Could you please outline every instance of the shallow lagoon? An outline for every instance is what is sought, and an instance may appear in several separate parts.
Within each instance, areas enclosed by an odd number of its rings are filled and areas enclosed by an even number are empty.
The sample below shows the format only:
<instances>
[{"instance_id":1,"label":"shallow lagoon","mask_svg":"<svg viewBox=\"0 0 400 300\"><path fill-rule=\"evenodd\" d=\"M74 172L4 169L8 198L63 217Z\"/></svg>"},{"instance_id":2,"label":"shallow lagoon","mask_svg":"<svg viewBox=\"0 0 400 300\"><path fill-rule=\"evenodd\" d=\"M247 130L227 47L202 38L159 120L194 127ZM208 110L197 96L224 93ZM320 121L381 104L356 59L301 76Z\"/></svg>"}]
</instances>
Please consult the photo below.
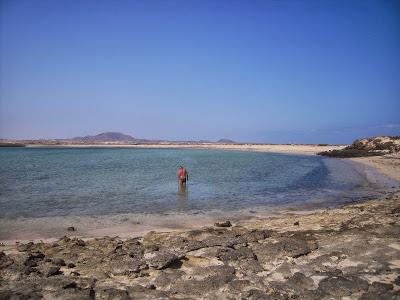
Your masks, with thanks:
<instances>
[{"instance_id":1,"label":"shallow lagoon","mask_svg":"<svg viewBox=\"0 0 400 300\"><path fill-rule=\"evenodd\" d=\"M270 208L297 206L315 202L332 205L343 200L342 194L346 199L371 196L376 187L371 188L362 172L352 164L339 160L313 156L237 151L181 149L58 148L10 148L0 150L0 218L102 215L129 213L162 213L181 212L194 213L214 210L231 211L263 207ZM183 164L189 172L189 182L186 190L179 190L176 178L178 166Z\"/></svg>"}]
</instances>

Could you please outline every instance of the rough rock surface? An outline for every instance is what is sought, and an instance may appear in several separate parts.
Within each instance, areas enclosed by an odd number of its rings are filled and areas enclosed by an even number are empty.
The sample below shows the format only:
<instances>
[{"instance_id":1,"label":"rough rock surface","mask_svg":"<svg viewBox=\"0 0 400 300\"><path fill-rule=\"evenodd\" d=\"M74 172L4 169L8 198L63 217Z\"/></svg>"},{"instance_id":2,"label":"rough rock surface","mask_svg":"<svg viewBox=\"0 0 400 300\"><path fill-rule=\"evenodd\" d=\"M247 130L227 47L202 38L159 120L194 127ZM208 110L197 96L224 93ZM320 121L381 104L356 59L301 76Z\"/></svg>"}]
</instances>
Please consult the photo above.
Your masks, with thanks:
<instances>
[{"instance_id":1,"label":"rough rock surface","mask_svg":"<svg viewBox=\"0 0 400 300\"><path fill-rule=\"evenodd\" d=\"M219 227L231 227L232 225L230 221L226 221L222 222L216 222L214 225L214 226Z\"/></svg>"},{"instance_id":2,"label":"rough rock surface","mask_svg":"<svg viewBox=\"0 0 400 300\"><path fill-rule=\"evenodd\" d=\"M376 200L305 215L291 215L246 223L234 224L230 227L210 227L188 231L165 233L150 232L143 237L124 240L114 237L97 238L85 241L75 238L64 237L52 243L31 243L0 247L0 299L224 299L400 299L400 213L400 192L391 192L384 195L384 200ZM302 226L292 226L296 220Z\"/></svg>"}]
</instances>

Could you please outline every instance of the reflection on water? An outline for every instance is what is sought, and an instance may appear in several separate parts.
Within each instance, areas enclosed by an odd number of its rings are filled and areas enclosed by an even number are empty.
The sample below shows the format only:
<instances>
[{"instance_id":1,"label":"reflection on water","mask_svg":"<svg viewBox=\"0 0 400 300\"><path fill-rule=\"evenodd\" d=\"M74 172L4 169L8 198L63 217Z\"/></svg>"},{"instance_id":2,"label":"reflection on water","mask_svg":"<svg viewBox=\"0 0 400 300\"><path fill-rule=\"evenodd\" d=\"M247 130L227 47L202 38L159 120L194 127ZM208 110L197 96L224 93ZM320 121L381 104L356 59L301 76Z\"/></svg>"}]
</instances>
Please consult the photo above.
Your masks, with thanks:
<instances>
[{"instance_id":1,"label":"reflection on water","mask_svg":"<svg viewBox=\"0 0 400 300\"><path fill-rule=\"evenodd\" d=\"M180 207L184 207L187 206L188 198L188 188L187 184L182 184L178 183L178 191L177 196L178 204Z\"/></svg>"}]
</instances>

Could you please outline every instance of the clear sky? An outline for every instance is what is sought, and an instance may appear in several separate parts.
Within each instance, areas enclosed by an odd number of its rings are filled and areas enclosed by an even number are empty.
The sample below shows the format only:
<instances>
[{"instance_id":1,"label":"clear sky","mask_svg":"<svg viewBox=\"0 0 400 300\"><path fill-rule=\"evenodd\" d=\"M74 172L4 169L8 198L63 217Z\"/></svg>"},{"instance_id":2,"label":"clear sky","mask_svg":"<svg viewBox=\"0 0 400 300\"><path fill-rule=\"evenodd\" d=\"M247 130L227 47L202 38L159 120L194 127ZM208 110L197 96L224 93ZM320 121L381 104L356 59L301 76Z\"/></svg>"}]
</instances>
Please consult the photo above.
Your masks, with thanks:
<instances>
[{"instance_id":1,"label":"clear sky","mask_svg":"<svg viewBox=\"0 0 400 300\"><path fill-rule=\"evenodd\" d=\"M0 0L0 138L64 138L110 131L118 131L140 138L169 139L217 139L222 137L242 141L286 143L347 143L358 137L382 134L400 134L400 1L376 0L345 1L255 0L246 1L138 0L124 1L48 0Z\"/></svg>"}]
</instances>

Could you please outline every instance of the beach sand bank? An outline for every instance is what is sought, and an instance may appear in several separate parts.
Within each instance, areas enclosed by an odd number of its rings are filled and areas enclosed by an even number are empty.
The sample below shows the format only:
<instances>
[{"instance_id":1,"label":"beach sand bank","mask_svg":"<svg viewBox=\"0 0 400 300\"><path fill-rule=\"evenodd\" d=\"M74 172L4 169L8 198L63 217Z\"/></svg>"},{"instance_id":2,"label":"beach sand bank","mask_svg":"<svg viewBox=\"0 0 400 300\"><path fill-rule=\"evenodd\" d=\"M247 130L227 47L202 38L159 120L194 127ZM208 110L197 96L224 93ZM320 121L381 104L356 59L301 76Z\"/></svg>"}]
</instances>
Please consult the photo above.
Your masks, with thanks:
<instances>
[{"instance_id":1,"label":"beach sand bank","mask_svg":"<svg viewBox=\"0 0 400 300\"><path fill-rule=\"evenodd\" d=\"M334 150L341 150L348 145L330 145L302 144L215 144L217 143L210 144L206 143L190 144L181 143L137 144L138 145L131 144L109 143L103 143L101 144L87 144L43 145L26 145L29 147L60 147L83 148L149 148L166 149L170 148L195 149L205 149L228 150L253 151L298 154L303 154L314 155L319 152Z\"/></svg>"},{"instance_id":2,"label":"beach sand bank","mask_svg":"<svg viewBox=\"0 0 400 300\"><path fill-rule=\"evenodd\" d=\"M383 198L316 212L299 214L289 213L273 217L258 218L241 221L230 220L234 226L224 227L195 225L194 229L143 232L143 236L135 238L103 237L84 241L77 237L77 232L68 232L69 236L51 242L4 245L0 248L0 299L7 299L15 295L59 299L127 299L131 298L150 299L314 299L384 299L399 299L400 295L400 192L396 187L387 189ZM358 158L353 160L377 168L380 172L399 180L399 157L388 157Z\"/></svg>"}]
</instances>

